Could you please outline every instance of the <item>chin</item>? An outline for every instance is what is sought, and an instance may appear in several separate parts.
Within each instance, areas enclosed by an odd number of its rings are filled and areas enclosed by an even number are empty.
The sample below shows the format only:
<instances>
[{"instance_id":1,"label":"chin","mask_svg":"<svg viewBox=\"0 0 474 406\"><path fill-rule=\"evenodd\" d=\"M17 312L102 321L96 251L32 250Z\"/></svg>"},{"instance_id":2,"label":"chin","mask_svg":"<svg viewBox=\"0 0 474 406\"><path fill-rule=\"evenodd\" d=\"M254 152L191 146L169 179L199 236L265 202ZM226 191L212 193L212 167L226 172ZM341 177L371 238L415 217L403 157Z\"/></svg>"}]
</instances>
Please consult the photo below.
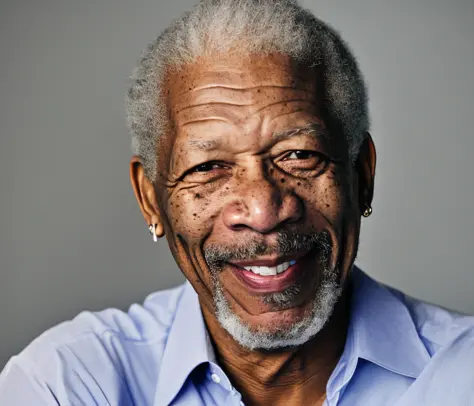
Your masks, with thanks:
<instances>
[{"instance_id":1,"label":"chin","mask_svg":"<svg viewBox=\"0 0 474 406\"><path fill-rule=\"evenodd\" d=\"M215 295L214 299L217 319L221 326L243 347L249 350L274 350L301 346L320 332L328 321L341 294L342 290L338 282L337 271L326 269L323 273L318 287L311 297L299 305L291 305L296 302L300 293L298 286L292 286L285 290L276 294L269 294L261 296L261 300L268 310L257 315L246 313L238 315L227 298L220 283L215 286Z\"/></svg>"}]
</instances>

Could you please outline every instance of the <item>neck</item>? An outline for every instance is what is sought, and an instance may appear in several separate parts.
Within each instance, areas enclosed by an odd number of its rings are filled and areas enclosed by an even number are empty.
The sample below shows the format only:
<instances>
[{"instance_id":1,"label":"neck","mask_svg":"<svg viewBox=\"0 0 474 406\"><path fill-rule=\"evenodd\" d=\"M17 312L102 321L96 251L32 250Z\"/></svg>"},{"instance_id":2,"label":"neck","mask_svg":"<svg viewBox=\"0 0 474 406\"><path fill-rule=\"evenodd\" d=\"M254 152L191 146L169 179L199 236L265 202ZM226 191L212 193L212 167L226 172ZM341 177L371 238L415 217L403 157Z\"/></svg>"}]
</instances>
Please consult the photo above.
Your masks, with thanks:
<instances>
[{"instance_id":1,"label":"neck","mask_svg":"<svg viewBox=\"0 0 474 406\"><path fill-rule=\"evenodd\" d=\"M349 320L349 298L350 290L347 286L344 292L336 306L330 319L324 328L313 338L303 345L295 348L273 351L250 351L239 345L220 325L213 314L207 310L205 306L201 306L206 324L213 342L219 364L223 368L235 387L240 391L246 404L253 405L269 405L308 404L307 400L312 398L316 401L310 404L323 404L326 392L326 386L330 376L337 364L344 348Z\"/></svg>"}]
</instances>

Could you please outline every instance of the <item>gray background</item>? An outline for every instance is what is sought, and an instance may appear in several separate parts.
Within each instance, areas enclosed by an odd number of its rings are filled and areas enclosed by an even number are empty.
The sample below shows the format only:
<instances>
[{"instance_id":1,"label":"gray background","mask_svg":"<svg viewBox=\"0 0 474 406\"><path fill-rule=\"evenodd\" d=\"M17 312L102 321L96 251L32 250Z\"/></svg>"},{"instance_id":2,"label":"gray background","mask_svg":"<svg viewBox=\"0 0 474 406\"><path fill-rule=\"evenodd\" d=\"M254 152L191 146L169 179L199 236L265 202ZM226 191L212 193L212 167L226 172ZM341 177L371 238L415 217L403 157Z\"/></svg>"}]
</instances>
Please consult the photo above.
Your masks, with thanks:
<instances>
[{"instance_id":1,"label":"gray background","mask_svg":"<svg viewBox=\"0 0 474 406\"><path fill-rule=\"evenodd\" d=\"M130 72L142 48L174 18L188 7L193 1L121 0L12 0L0 2L0 273L0 366L44 329L85 309L96 310L111 306L126 308L131 302L141 301L151 291L169 287L183 280L164 242L154 245L134 200L128 178L129 140L124 121L123 98ZM474 237L473 199L474 149L474 0L326 0L301 2L341 31L359 58L370 86L372 131L379 152L373 217L364 221L358 262L369 274L412 295L454 309L474 314L474 261L472 257Z\"/></svg>"}]
</instances>

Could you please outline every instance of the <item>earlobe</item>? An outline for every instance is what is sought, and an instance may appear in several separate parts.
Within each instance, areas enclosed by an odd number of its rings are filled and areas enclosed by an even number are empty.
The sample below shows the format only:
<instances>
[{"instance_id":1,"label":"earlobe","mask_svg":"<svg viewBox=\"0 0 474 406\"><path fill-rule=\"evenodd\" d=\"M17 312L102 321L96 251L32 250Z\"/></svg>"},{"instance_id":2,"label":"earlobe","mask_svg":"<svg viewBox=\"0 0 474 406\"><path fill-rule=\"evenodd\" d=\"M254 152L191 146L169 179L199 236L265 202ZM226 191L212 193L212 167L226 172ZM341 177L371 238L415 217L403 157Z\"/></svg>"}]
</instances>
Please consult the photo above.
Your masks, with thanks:
<instances>
[{"instance_id":1,"label":"earlobe","mask_svg":"<svg viewBox=\"0 0 474 406\"><path fill-rule=\"evenodd\" d=\"M155 237L163 237L165 233L158 207L157 200L156 191L153 183L146 177L143 165L139 156L132 156L130 163L130 181L138 204L150 231Z\"/></svg>"},{"instance_id":2,"label":"earlobe","mask_svg":"<svg viewBox=\"0 0 474 406\"><path fill-rule=\"evenodd\" d=\"M149 226L150 230L153 234L155 236L158 238L162 238L165 234L164 229L161 223L154 223Z\"/></svg>"}]
</instances>

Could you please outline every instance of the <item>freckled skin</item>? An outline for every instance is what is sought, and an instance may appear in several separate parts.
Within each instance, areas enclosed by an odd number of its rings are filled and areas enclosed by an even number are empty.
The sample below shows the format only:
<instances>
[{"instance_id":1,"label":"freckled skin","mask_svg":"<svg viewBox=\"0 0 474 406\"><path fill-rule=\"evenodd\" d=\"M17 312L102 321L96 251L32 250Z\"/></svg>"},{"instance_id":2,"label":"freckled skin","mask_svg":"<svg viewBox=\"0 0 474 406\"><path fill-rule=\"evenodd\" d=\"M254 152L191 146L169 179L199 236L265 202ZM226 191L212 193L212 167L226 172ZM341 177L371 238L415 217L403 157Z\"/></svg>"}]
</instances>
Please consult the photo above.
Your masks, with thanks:
<instances>
[{"instance_id":1,"label":"freckled skin","mask_svg":"<svg viewBox=\"0 0 474 406\"><path fill-rule=\"evenodd\" d=\"M293 404L322 404L327 381L342 351L347 325L347 298L351 289L346 289L326 327L314 338L301 347L285 351L265 352L244 350L221 328L214 315L213 288L209 270L204 259L203 249L210 244L233 245L261 237L270 245L275 244L277 230L288 227L303 233L327 231L331 237L333 248L331 263L339 267L341 284L345 286L357 249L361 214L372 199L375 164L375 151L370 135L363 145L356 166L350 162L344 137L326 128L322 111L322 81L320 73L297 64L285 56L275 55L249 57L220 55L215 58L204 59L167 76L165 83L170 120L168 133L159 144L156 186L146 179L138 157L131 158L132 185L147 223L158 223L157 234L166 236L177 264L198 293L203 314L221 364L243 395L246 404ZM309 279L292 305L282 310L249 293L230 271L225 270L218 275L226 297L234 313L251 326L269 330L300 320L311 305L319 280L318 272L309 273ZM330 139L301 132L287 139L275 140L274 134L316 123ZM310 151L309 155L291 155L291 151Z\"/></svg>"}]
</instances>

